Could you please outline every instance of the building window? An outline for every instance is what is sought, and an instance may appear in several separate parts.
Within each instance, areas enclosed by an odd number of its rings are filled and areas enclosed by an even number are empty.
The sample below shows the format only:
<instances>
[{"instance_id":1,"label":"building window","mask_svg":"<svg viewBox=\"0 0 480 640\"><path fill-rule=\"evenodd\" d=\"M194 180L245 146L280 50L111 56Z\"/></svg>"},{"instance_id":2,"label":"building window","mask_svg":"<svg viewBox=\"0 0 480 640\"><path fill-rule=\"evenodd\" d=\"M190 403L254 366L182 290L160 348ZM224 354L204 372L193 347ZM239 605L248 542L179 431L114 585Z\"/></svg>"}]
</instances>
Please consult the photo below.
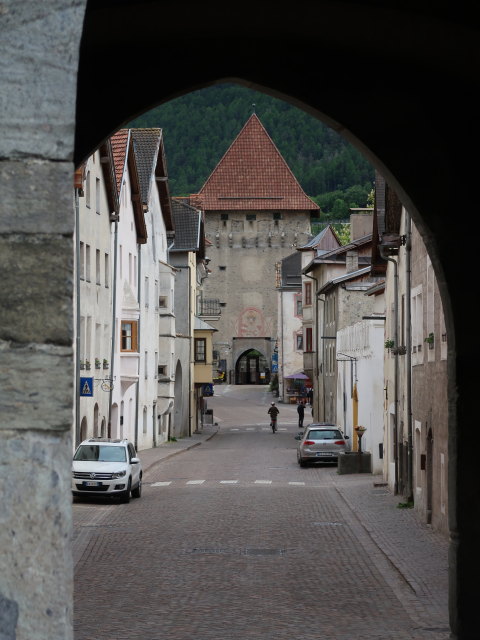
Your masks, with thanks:
<instances>
[{"instance_id":1,"label":"building window","mask_svg":"<svg viewBox=\"0 0 480 640\"><path fill-rule=\"evenodd\" d=\"M195 362L206 362L206 338L195 338L194 343L194 354Z\"/></svg>"},{"instance_id":2,"label":"building window","mask_svg":"<svg viewBox=\"0 0 480 640\"><path fill-rule=\"evenodd\" d=\"M226 270L226 266L222 265L220 265L219 268L219 270L225 271Z\"/></svg>"},{"instance_id":3,"label":"building window","mask_svg":"<svg viewBox=\"0 0 480 640\"><path fill-rule=\"evenodd\" d=\"M122 321L121 326L121 351L130 352L137 352L137 333L138 325L137 321Z\"/></svg>"},{"instance_id":4,"label":"building window","mask_svg":"<svg viewBox=\"0 0 480 640\"><path fill-rule=\"evenodd\" d=\"M274 212L273 215L273 220L281 220L282 218L282 214L279 212Z\"/></svg>"},{"instance_id":5,"label":"building window","mask_svg":"<svg viewBox=\"0 0 480 640\"><path fill-rule=\"evenodd\" d=\"M79 276L81 280L85 280L85 247L84 242L80 241L80 271Z\"/></svg>"},{"instance_id":6,"label":"building window","mask_svg":"<svg viewBox=\"0 0 480 640\"><path fill-rule=\"evenodd\" d=\"M305 303L304 301L305 306L310 306L312 303L312 283L310 282L306 282L305 285Z\"/></svg>"},{"instance_id":7,"label":"building window","mask_svg":"<svg viewBox=\"0 0 480 640\"><path fill-rule=\"evenodd\" d=\"M307 327L309 328L306 328L305 341L305 351L310 352L312 352L313 342L312 335L313 337L313 330L311 327Z\"/></svg>"},{"instance_id":8,"label":"building window","mask_svg":"<svg viewBox=\"0 0 480 640\"><path fill-rule=\"evenodd\" d=\"M109 254L105 253L104 265L104 269L105 287L109 289Z\"/></svg>"},{"instance_id":9,"label":"building window","mask_svg":"<svg viewBox=\"0 0 480 640\"><path fill-rule=\"evenodd\" d=\"M296 350L298 351L302 351L303 349L303 334L296 334L295 338L296 340Z\"/></svg>"},{"instance_id":10,"label":"building window","mask_svg":"<svg viewBox=\"0 0 480 640\"><path fill-rule=\"evenodd\" d=\"M96 178L96 183L95 187L96 193L95 192L96 202L96 213L100 215L100 179Z\"/></svg>"},{"instance_id":11,"label":"building window","mask_svg":"<svg viewBox=\"0 0 480 640\"><path fill-rule=\"evenodd\" d=\"M159 307L162 308L167 308L167 304L168 300L167 301L167 296L159 296Z\"/></svg>"},{"instance_id":12,"label":"building window","mask_svg":"<svg viewBox=\"0 0 480 640\"><path fill-rule=\"evenodd\" d=\"M222 213L221 216L221 220L224 221L228 220L229 218L229 214L227 213Z\"/></svg>"},{"instance_id":13,"label":"building window","mask_svg":"<svg viewBox=\"0 0 480 640\"><path fill-rule=\"evenodd\" d=\"M295 306L294 315L298 317L302 317L302 308L303 310L302 302L302 298L301 294L297 294L296 296L295 294Z\"/></svg>"},{"instance_id":14,"label":"building window","mask_svg":"<svg viewBox=\"0 0 480 640\"><path fill-rule=\"evenodd\" d=\"M86 200L85 201L86 207L90 208L91 193L90 186L90 171L88 171L86 177L85 192L85 196Z\"/></svg>"},{"instance_id":15,"label":"building window","mask_svg":"<svg viewBox=\"0 0 480 640\"><path fill-rule=\"evenodd\" d=\"M99 285L101 284L101 252L97 248L96 253L96 284Z\"/></svg>"},{"instance_id":16,"label":"building window","mask_svg":"<svg viewBox=\"0 0 480 640\"><path fill-rule=\"evenodd\" d=\"M165 365L158 365L157 369L158 373L158 376L163 377L167 376L167 366Z\"/></svg>"},{"instance_id":17,"label":"building window","mask_svg":"<svg viewBox=\"0 0 480 640\"><path fill-rule=\"evenodd\" d=\"M256 220L256 214L246 214L246 220L248 221L252 221Z\"/></svg>"},{"instance_id":18,"label":"building window","mask_svg":"<svg viewBox=\"0 0 480 640\"><path fill-rule=\"evenodd\" d=\"M90 252L90 245L86 244L85 247L85 277L87 282L90 282L91 276Z\"/></svg>"}]
</instances>

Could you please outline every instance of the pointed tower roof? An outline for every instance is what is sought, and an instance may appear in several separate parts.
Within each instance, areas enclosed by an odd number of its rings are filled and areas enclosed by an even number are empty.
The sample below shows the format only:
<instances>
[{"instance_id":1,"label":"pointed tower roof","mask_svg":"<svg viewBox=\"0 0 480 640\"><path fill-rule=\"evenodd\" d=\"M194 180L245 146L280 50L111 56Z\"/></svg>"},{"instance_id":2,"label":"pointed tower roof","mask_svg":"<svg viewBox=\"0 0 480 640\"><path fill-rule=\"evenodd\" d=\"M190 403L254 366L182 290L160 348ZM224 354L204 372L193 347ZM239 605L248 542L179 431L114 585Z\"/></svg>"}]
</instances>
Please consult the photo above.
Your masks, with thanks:
<instances>
[{"instance_id":1,"label":"pointed tower roof","mask_svg":"<svg viewBox=\"0 0 480 640\"><path fill-rule=\"evenodd\" d=\"M320 208L305 193L255 113L253 113L216 167L198 194L192 197L204 211L213 210L219 211L238 210L316 210Z\"/></svg>"}]
</instances>

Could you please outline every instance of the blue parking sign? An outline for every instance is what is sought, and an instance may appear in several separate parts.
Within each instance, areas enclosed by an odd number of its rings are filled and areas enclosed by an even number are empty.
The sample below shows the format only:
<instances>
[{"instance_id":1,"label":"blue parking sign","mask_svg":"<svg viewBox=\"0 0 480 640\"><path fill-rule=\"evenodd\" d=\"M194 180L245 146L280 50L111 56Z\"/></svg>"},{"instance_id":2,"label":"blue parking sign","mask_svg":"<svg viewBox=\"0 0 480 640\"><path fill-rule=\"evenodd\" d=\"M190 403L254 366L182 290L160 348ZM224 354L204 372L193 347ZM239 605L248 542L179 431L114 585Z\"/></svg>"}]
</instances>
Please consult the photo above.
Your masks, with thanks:
<instances>
[{"instance_id":1,"label":"blue parking sign","mask_svg":"<svg viewBox=\"0 0 480 640\"><path fill-rule=\"evenodd\" d=\"M80 387L79 391L81 397L93 397L93 385L94 377L80 377Z\"/></svg>"}]
</instances>

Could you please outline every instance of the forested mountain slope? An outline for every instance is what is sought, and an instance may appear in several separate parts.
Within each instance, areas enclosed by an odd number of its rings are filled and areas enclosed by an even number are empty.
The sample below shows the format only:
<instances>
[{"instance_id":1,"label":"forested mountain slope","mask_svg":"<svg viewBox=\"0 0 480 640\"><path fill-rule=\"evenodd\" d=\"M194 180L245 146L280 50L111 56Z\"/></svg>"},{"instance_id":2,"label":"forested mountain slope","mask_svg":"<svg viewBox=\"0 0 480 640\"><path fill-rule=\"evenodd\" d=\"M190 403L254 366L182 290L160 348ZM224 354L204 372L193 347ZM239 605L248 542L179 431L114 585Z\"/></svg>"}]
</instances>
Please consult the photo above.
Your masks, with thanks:
<instances>
[{"instance_id":1,"label":"forested mountain slope","mask_svg":"<svg viewBox=\"0 0 480 640\"><path fill-rule=\"evenodd\" d=\"M366 205L367 197L373 186L374 170L364 157L332 129L292 105L258 92L233 84L222 84L196 91L166 103L135 119L129 127L159 127L163 128L171 195L186 195L197 192L201 187L254 110L306 193L316 200L328 217L337 219L348 217L348 207Z\"/></svg>"}]
</instances>

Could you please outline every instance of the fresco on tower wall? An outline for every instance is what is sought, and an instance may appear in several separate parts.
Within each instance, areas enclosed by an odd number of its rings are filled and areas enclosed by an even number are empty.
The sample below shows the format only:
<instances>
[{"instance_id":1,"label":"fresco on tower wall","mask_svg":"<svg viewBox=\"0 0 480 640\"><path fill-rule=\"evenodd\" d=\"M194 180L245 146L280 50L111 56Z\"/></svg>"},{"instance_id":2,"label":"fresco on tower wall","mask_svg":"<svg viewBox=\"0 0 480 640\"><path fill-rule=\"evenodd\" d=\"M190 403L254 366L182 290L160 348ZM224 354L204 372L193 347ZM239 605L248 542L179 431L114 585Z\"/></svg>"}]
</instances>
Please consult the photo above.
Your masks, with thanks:
<instances>
[{"instance_id":1,"label":"fresco on tower wall","mask_svg":"<svg viewBox=\"0 0 480 640\"><path fill-rule=\"evenodd\" d=\"M235 323L236 333L238 337L262 337L270 335L271 331L271 319L266 318L261 310L254 307L246 307L239 315Z\"/></svg>"}]
</instances>

